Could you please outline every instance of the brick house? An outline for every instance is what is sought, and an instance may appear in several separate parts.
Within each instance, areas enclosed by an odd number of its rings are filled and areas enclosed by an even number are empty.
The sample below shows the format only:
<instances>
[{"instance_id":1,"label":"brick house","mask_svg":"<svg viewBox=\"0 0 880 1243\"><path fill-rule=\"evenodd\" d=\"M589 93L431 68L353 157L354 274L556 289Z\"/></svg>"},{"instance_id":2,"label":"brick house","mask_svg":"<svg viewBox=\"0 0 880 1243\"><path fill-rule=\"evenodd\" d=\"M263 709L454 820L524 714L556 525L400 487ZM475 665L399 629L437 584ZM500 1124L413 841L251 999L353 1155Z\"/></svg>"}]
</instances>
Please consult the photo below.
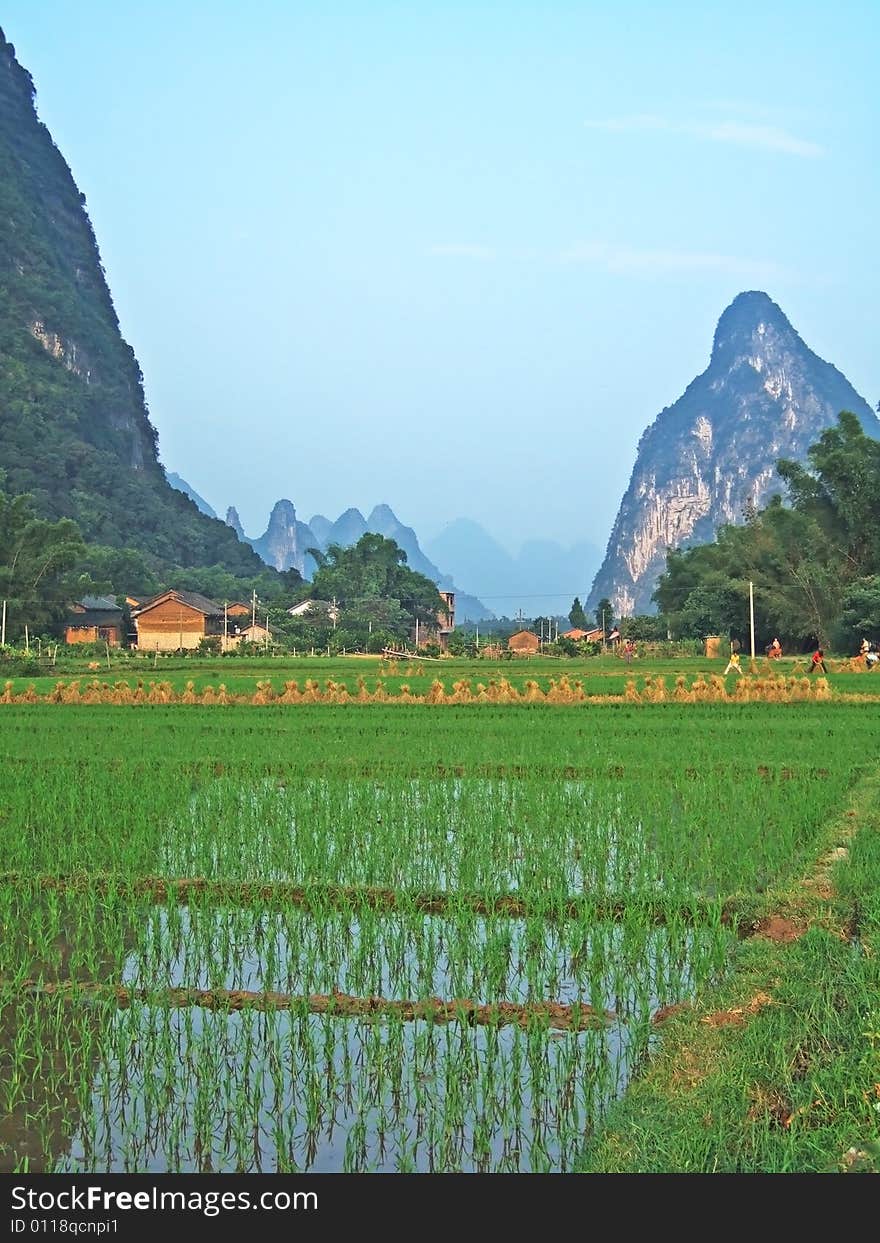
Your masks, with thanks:
<instances>
[{"instance_id":1,"label":"brick house","mask_svg":"<svg viewBox=\"0 0 880 1243\"><path fill-rule=\"evenodd\" d=\"M528 630L521 630L511 635L508 639L507 646L510 651L520 655L527 655L536 654L540 648L540 641L538 635Z\"/></svg>"},{"instance_id":2,"label":"brick house","mask_svg":"<svg viewBox=\"0 0 880 1243\"><path fill-rule=\"evenodd\" d=\"M69 644L105 642L112 646L119 646L123 640L123 611L112 597L86 596L70 606L65 625L65 642Z\"/></svg>"},{"instance_id":3,"label":"brick house","mask_svg":"<svg viewBox=\"0 0 880 1243\"><path fill-rule=\"evenodd\" d=\"M168 590L140 604L131 613L137 636L137 649L148 651L172 651L197 648L204 637L223 636L224 607L195 592Z\"/></svg>"}]
</instances>

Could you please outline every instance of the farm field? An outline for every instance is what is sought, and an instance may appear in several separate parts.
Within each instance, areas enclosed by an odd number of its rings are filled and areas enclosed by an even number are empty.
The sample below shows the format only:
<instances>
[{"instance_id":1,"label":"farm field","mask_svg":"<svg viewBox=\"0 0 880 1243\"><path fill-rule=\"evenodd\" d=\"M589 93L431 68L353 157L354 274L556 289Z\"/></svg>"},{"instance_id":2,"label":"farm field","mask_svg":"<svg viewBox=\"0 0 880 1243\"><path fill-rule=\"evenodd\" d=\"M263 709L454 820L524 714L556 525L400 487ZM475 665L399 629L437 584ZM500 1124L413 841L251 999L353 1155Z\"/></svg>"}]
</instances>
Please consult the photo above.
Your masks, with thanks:
<instances>
[{"instance_id":1,"label":"farm field","mask_svg":"<svg viewBox=\"0 0 880 1243\"><path fill-rule=\"evenodd\" d=\"M3 743L0 777L0 1169L96 1171L558 1171L647 1168L828 1169L851 1148L871 1164L880 1080L876 1011L877 729L873 706L832 696L824 701L461 705L306 704L299 707L3 703ZM711 1036L717 1123L670 1108L676 1076ZM758 1086L739 1081L735 1048L762 1049L769 1068ZM810 1036L815 1049L795 1080L790 1057ZM703 1023L725 1005L736 1020Z\"/></svg>"}]
</instances>

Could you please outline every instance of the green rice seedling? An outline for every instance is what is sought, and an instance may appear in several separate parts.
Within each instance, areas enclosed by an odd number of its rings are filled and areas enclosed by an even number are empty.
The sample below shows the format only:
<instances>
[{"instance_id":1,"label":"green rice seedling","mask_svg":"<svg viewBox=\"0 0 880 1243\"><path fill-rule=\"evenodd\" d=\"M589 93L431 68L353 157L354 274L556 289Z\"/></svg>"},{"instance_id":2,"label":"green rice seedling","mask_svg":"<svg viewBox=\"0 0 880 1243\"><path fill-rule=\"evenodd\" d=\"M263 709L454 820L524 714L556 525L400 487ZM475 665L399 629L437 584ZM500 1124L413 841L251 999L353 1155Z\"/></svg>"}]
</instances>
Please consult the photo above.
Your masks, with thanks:
<instances>
[{"instance_id":1,"label":"green rice seedling","mask_svg":"<svg viewBox=\"0 0 880 1243\"><path fill-rule=\"evenodd\" d=\"M576 704L518 707L488 702L478 709L443 705L427 719L423 707L233 707L234 720L200 706L148 708L59 705L39 725L43 764L29 786L16 779L33 751L32 708L3 705L10 744L0 770L8 796L0 826L0 858L12 880L0 881L0 922L29 934L0 942L0 1059L10 1103L35 1119L36 1161L47 1163L46 1107L35 1098L37 1080L60 1094L71 1066L80 1075L59 1161L71 1168L341 1168L570 1168L579 1132L594 1129L656 1042L651 1013L721 981L734 963L733 939L721 916L728 894L765 893L806 867L857 775L852 744L867 732L846 704L778 704L669 704L605 707L601 731ZM435 1027L392 1010L365 1019L310 1013L309 995L337 993L417 1003L435 996L472 1003L579 1001L617 1014L605 1027L554 1032L544 1017L527 1027L471 1027L465 1018ZM292 1010L273 1013L167 1006L171 987L290 992ZM88 991L92 985L119 982L143 991L124 1010ZM132 736L126 756L107 755L108 724L122 711ZM79 981L64 995L16 997L28 982ZM55 728L54 714L76 714L77 728Z\"/></svg>"}]
</instances>

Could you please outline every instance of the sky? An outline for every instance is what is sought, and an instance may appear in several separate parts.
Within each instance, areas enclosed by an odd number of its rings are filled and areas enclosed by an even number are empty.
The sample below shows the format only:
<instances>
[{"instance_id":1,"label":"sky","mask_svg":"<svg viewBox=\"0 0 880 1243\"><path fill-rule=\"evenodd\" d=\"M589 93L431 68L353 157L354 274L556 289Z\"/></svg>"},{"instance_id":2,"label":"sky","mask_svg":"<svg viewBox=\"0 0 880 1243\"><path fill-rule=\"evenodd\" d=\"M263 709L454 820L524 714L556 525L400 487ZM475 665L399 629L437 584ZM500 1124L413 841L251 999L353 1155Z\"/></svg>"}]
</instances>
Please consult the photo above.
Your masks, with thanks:
<instances>
[{"instance_id":1,"label":"sky","mask_svg":"<svg viewBox=\"0 0 880 1243\"><path fill-rule=\"evenodd\" d=\"M146 6L107 0L5 0L0 23L37 86L37 107L84 193L124 335L138 357L163 460L221 512L234 503L249 534L260 535L276 499L290 498L302 519L386 503L426 541L457 516L475 519L512 552L533 537L605 546L645 428L707 366L716 320L738 291L763 288L780 305L809 346L840 369L873 406L880 396L876 304L880 174L876 55L880 10L877 1L726 3L462 2L153 0Z\"/></svg>"}]
</instances>

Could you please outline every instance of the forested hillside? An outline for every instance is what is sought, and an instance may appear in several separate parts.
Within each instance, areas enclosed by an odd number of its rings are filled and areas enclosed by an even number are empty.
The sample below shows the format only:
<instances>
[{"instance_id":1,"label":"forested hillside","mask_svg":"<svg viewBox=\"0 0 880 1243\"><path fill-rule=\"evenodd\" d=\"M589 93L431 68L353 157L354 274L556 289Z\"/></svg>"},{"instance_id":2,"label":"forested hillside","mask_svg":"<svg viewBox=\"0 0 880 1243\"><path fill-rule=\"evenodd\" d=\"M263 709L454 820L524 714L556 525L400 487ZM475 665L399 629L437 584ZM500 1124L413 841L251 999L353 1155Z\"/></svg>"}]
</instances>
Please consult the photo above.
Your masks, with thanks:
<instances>
[{"instance_id":1,"label":"forested hillside","mask_svg":"<svg viewBox=\"0 0 880 1243\"><path fill-rule=\"evenodd\" d=\"M172 573L176 567L219 565L236 574L251 575L264 569L255 553L222 522L202 515L190 500L168 484L157 454L157 437L145 404L142 377L134 352L122 337L84 201L65 161L35 111L33 82L0 30L0 465L8 494L33 493L38 513L47 519L74 518L89 543L142 550L156 569Z\"/></svg>"}]
</instances>

